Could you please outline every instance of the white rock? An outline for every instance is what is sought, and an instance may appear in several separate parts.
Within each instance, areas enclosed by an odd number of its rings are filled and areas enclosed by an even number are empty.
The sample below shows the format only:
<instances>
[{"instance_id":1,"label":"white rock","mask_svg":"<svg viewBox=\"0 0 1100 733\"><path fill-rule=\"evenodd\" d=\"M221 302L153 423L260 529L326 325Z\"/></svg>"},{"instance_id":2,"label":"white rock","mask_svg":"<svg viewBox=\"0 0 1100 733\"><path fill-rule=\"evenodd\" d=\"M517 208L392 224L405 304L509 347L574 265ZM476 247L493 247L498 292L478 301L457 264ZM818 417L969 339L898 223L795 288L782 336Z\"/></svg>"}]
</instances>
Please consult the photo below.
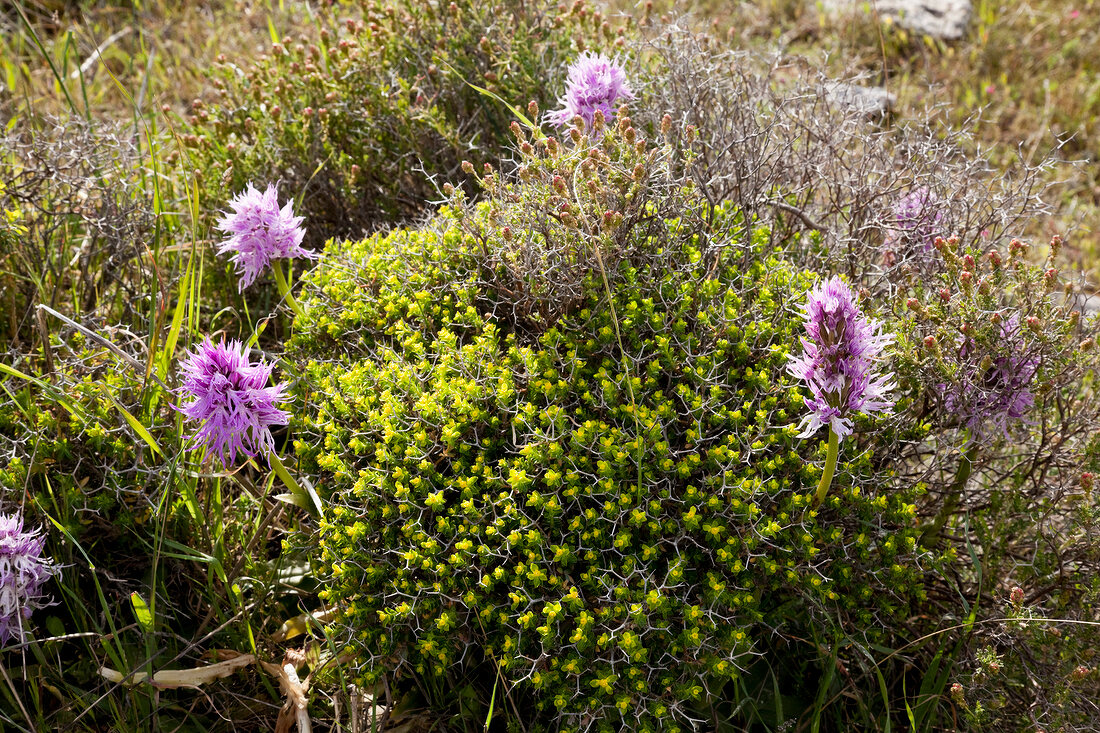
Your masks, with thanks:
<instances>
[{"instance_id":1,"label":"white rock","mask_svg":"<svg viewBox=\"0 0 1100 733\"><path fill-rule=\"evenodd\" d=\"M825 86L826 98L833 104L849 108L868 117L880 116L891 110L896 102L896 96L881 87L867 87L841 82L827 82Z\"/></svg>"},{"instance_id":2,"label":"white rock","mask_svg":"<svg viewBox=\"0 0 1100 733\"><path fill-rule=\"evenodd\" d=\"M877 12L881 18L890 18L899 25L912 31L943 39L956 40L965 36L972 12L971 0L818 0L827 12L838 14L856 12Z\"/></svg>"}]
</instances>

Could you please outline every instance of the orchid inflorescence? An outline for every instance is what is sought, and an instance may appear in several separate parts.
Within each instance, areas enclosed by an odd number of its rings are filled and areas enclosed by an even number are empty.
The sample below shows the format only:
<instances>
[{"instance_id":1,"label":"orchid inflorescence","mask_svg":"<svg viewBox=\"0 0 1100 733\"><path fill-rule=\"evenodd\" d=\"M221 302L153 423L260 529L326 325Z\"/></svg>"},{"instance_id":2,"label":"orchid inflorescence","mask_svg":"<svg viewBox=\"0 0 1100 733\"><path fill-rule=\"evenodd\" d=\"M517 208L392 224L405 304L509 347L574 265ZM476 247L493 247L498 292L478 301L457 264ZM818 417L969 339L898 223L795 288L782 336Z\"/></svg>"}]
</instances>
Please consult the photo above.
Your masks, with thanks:
<instances>
[{"instance_id":1,"label":"orchid inflorescence","mask_svg":"<svg viewBox=\"0 0 1100 733\"><path fill-rule=\"evenodd\" d=\"M192 399L179 409L186 417L201 422L200 426L190 437L194 444L211 450L226 466L236 461L238 453L251 458L262 455L270 459L275 447L270 427L288 424L289 414L278 407L289 398L285 393L285 384L267 385L273 366L262 360L255 364L250 361L247 347L237 341L215 344L207 339L182 363L184 381L182 392Z\"/></svg>"},{"instance_id":2,"label":"orchid inflorescence","mask_svg":"<svg viewBox=\"0 0 1100 733\"><path fill-rule=\"evenodd\" d=\"M805 306L807 336L802 339L804 351L800 357L791 357L788 372L807 383L812 396L805 402L811 411L802 421L800 437L809 437L826 424L842 439L853 432L851 417L857 413L884 412L894 404L886 395L895 386L889 377L876 371L876 362L884 348L894 340L891 336L881 333L879 326L861 313L849 286L837 276L812 289Z\"/></svg>"},{"instance_id":3,"label":"orchid inflorescence","mask_svg":"<svg viewBox=\"0 0 1100 733\"><path fill-rule=\"evenodd\" d=\"M301 226L303 218L294 215L292 201L279 207L277 185L269 185L262 193L249 182L247 189L229 202L232 210L217 222L218 229L230 236L218 248L218 254L229 254L240 277L237 290L242 291L253 283L265 268L271 266L274 260L301 257L311 259L318 257L316 253L301 247L306 232Z\"/></svg>"},{"instance_id":4,"label":"orchid inflorescence","mask_svg":"<svg viewBox=\"0 0 1100 733\"><path fill-rule=\"evenodd\" d=\"M547 114L548 122L559 127L570 124L577 116L582 117L588 130L593 130L597 110L601 113L605 121L611 119L614 105L617 101L634 99L634 93L627 81L625 71L619 63L600 54L584 52L569 68L566 93L561 99L564 108Z\"/></svg>"},{"instance_id":5,"label":"orchid inflorescence","mask_svg":"<svg viewBox=\"0 0 1100 733\"><path fill-rule=\"evenodd\" d=\"M51 559L42 555L46 539L38 530L24 531L23 515L16 513L12 515L0 514L0 645L9 640L22 640L27 633L24 624L36 609L44 606L41 590L43 585L58 569Z\"/></svg>"}]
</instances>

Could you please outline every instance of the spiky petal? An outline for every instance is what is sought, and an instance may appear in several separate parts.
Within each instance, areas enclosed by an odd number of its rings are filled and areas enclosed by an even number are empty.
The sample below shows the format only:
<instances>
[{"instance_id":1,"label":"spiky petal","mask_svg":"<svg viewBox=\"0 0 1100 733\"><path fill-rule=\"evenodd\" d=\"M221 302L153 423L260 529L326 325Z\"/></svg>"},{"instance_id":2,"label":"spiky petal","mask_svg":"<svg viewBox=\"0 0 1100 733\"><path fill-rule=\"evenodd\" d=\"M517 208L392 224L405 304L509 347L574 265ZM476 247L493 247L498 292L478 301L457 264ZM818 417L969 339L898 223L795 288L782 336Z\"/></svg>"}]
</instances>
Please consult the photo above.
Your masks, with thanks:
<instances>
[{"instance_id":1,"label":"spiky petal","mask_svg":"<svg viewBox=\"0 0 1100 733\"><path fill-rule=\"evenodd\" d=\"M851 416L859 412L868 413L887 411L894 404L886 395L895 386L888 376L876 372L876 362L884 348L892 342L892 337L881 333L878 325L863 316L848 285L837 276L815 287L809 294L805 308L807 337L802 338L803 355L789 358L788 372L806 383L812 395L806 402L811 411L803 420L801 438L809 437L828 424L841 440L852 432Z\"/></svg>"},{"instance_id":2,"label":"spiky petal","mask_svg":"<svg viewBox=\"0 0 1100 733\"><path fill-rule=\"evenodd\" d=\"M631 100L635 96L627 81L624 69L616 61L599 54L584 51L569 68L566 93L560 100L563 105L562 109L548 113L547 120L558 127L569 125L578 114L584 119L589 129L592 129L596 110L601 110L606 121L611 119L615 103L622 100Z\"/></svg>"},{"instance_id":3,"label":"spiky petal","mask_svg":"<svg viewBox=\"0 0 1100 733\"><path fill-rule=\"evenodd\" d=\"M278 407L287 400L284 383L266 387L273 367L262 360L255 364L250 362L246 347L236 340L215 345L207 339L182 363L183 381L182 393L192 399L179 409L187 417L200 423L199 428L189 436L194 445L206 447L227 466L235 462L239 452L248 457L267 456L275 449L270 427L289 423L289 414Z\"/></svg>"},{"instance_id":4,"label":"spiky petal","mask_svg":"<svg viewBox=\"0 0 1100 733\"><path fill-rule=\"evenodd\" d=\"M24 623L29 620L34 610L44 606L41 591L43 584L59 569L50 558L41 556L46 540L39 530L23 531L23 519L20 513L12 515L0 514L0 645L12 639L22 640L27 632Z\"/></svg>"},{"instance_id":5,"label":"spiky petal","mask_svg":"<svg viewBox=\"0 0 1100 733\"><path fill-rule=\"evenodd\" d=\"M219 245L218 255L229 254L239 276L238 291L252 284L273 259L302 257L312 259L319 255L301 247L306 231L301 227L304 218L294 215L292 201L279 208L277 185L271 184L262 193L249 183L246 190L230 201L231 212L225 214L217 223L217 228L229 237Z\"/></svg>"}]
</instances>

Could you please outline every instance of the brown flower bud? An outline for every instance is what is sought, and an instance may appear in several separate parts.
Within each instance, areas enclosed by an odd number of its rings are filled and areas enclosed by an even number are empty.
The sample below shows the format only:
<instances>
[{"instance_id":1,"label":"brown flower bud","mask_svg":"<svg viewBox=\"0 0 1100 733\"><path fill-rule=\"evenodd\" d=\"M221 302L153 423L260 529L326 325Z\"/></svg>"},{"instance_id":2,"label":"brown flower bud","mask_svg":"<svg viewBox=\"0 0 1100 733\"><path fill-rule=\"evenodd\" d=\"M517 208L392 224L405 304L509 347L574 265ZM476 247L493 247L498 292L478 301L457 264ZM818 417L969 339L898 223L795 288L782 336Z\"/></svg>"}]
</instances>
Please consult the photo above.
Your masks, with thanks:
<instances>
[{"instance_id":1,"label":"brown flower bud","mask_svg":"<svg viewBox=\"0 0 1100 733\"><path fill-rule=\"evenodd\" d=\"M1063 241L1060 235L1054 234L1050 241L1051 257L1057 256L1061 248Z\"/></svg>"}]
</instances>

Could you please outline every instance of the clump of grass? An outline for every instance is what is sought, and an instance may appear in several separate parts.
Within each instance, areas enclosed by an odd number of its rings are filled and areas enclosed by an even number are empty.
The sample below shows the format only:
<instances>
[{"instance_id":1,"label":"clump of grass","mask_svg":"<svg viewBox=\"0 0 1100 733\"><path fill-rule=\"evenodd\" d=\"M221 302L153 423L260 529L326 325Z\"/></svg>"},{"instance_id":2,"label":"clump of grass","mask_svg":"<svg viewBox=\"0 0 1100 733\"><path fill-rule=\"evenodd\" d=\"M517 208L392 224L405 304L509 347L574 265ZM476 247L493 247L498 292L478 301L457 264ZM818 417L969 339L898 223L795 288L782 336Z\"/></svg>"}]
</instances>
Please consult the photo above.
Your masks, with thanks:
<instances>
[{"instance_id":1,"label":"clump of grass","mask_svg":"<svg viewBox=\"0 0 1100 733\"><path fill-rule=\"evenodd\" d=\"M192 105L183 142L200 181L200 201L215 206L225 189L240 190L250 181L280 179L300 197L299 208L311 221L310 245L319 246L330 236L358 236L381 226L421 215L429 201L442 199L439 186L459 178L459 165L465 157L499 158L509 142L510 103L538 100L544 108L553 101L546 74L565 66L581 49L611 47L617 37L598 13L580 2L563 9L546 2L489 5L463 0L445 5L413 0L396 4L360 3L351 18L343 5L318 10L316 33L278 37L255 63L243 70L234 58L222 57L214 67L215 98L209 103L198 100Z\"/></svg>"},{"instance_id":2,"label":"clump of grass","mask_svg":"<svg viewBox=\"0 0 1100 733\"><path fill-rule=\"evenodd\" d=\"M211 94L209 70L219 52L246 62L280 29L312 29L311 15L294 3L243 3L231 0L197 3L169 1L111 3L83 1L77 2L19 2L6 4L0 18L0 120L30 121L72 113L90 120L123 123L157 113L163 105L182 112L194 100Z\"/></svg>"}]
</instances>

